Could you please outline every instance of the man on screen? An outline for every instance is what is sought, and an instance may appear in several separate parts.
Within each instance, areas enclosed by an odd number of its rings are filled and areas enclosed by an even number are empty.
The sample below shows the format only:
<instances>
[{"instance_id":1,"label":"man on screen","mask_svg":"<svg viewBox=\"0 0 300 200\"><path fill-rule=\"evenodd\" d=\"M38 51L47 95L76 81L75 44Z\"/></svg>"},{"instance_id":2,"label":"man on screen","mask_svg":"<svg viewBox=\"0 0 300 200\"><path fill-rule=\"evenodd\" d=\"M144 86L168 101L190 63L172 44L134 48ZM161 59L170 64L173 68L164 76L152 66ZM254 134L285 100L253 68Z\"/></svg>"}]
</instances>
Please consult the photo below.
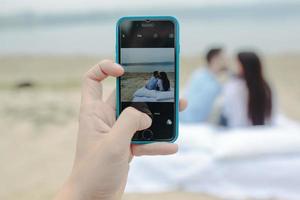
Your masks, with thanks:
<instances>
[{"instance_id":1,"label":"man on screen","mask_svg":"<svg viewBox=\"0 0 300 200\"><path fill-rule=\"evenodd\" d=\"M150 78L145 86L146 88L150 90L154 90L156 89L159 76L159 72L158 71L154 71L153 74L154 75Z\"/></svg>"}]
</instances>

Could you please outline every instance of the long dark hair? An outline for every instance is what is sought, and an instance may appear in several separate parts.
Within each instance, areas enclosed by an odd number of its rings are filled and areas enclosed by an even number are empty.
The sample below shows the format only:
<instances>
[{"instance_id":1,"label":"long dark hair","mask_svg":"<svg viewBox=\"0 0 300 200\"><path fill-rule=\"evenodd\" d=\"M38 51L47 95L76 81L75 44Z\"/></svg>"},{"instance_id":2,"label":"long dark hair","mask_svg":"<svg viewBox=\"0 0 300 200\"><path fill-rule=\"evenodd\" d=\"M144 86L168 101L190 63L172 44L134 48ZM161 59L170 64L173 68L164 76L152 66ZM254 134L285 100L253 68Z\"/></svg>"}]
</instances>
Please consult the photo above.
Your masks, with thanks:
<instances>
[{"instance_id":1,"label":"long dark hair","mask_svg":"<svg viewBox=\"0 0 300 200\"><path fill-rule=\"evenodd\" d=\"M248 106L248 116L251 121L253 125L264 125L266 119L270 118L272 110L272 95L270 87L264 78L262 70L262 65L260 60L258 56L253 52L239 52L237 57L243 69L243 76L246 82L249 91Z\"/></svg>"},{"instance_id":2,"label":"long dark hair","mask_svg":"<svg viewBox=\"0 0 300 200\"><path fill-rule=\"evenodd\" d=\"M160 78L162 81L162 83L164 91L168 91L170 88L170 82L167 76L166 72L160 72Z\"/></svg>"}]
</instances>

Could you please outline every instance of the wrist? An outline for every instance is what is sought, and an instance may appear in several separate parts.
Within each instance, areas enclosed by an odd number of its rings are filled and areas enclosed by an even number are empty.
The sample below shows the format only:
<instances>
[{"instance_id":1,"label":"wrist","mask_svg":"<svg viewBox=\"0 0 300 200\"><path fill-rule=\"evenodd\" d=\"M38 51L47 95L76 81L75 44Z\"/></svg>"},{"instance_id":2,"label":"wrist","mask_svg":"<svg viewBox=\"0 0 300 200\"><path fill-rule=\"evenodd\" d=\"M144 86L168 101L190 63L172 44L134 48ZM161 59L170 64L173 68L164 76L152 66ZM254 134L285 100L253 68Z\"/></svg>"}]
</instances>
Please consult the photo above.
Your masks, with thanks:
<instances>
[{"instance_id":1,"label":"wrist","mask_svg":"<svg viewBox=\"0 0 300 200\"><path fill-rule=\"evenodd\" d=\"M104 193L99 194L96 192L92 194L83 194L81 193L86 193L81 190L82 188L78 188L70 176L57 195L54 200L121 200L122 198L123 191L117 192L113 194L114 193L106 194L102 194Z\"/></svg>"},{"instance_id":2,"label":"wrist","mask_svg":"<svg viewBox=\"0 0 300 200\"><path fill-rule=\"evenodd\" d=\"M82 199L79 194L79 193L74 184L69 178L64 184L62 188L60 190L54 200L78 200Z\"/></svg>"}]
</instances>

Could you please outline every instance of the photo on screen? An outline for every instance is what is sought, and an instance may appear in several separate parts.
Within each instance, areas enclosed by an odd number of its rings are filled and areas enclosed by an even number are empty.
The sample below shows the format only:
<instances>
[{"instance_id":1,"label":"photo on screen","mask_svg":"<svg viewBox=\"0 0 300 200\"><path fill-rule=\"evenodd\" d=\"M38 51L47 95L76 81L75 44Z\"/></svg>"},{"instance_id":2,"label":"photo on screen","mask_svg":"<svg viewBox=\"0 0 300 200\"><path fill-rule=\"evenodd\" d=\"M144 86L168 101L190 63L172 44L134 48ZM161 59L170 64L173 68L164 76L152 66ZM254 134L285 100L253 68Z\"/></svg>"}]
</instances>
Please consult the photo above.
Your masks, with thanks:
<instances>
[{"instance_id":1,"label":"photo on screen","mask_svg":"<svg viewBox=\"0 0 300 200\"><path fill-rule=\"evenodd\" d=\"M174 102L175 92L174 94L175 80L175 75L174 48L121 48L121 63L125 70L124 74L121 78L121 102Z\"/></svg>"}]
</instances>

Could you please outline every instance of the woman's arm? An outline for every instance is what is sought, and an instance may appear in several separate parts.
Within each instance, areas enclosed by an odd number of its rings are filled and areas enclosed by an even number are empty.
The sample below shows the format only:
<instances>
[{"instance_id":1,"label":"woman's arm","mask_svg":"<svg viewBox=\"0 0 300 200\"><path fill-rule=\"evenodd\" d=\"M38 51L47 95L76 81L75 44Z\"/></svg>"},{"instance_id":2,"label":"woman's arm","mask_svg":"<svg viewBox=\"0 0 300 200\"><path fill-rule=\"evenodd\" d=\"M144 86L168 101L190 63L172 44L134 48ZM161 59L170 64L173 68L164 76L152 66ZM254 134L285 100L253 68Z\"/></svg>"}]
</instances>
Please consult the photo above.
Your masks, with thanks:
<instances>
[{"instance_id":1,"label":"woman's arm","mask_svg":"<svg viewBox=\"0 0 300 200\"><path fill-rule=\"evenodd\" d=\"M163 88L162 81L160 78L157 83L157 90L159 91L163 91Z\"/></svg>"}]
</instances>

